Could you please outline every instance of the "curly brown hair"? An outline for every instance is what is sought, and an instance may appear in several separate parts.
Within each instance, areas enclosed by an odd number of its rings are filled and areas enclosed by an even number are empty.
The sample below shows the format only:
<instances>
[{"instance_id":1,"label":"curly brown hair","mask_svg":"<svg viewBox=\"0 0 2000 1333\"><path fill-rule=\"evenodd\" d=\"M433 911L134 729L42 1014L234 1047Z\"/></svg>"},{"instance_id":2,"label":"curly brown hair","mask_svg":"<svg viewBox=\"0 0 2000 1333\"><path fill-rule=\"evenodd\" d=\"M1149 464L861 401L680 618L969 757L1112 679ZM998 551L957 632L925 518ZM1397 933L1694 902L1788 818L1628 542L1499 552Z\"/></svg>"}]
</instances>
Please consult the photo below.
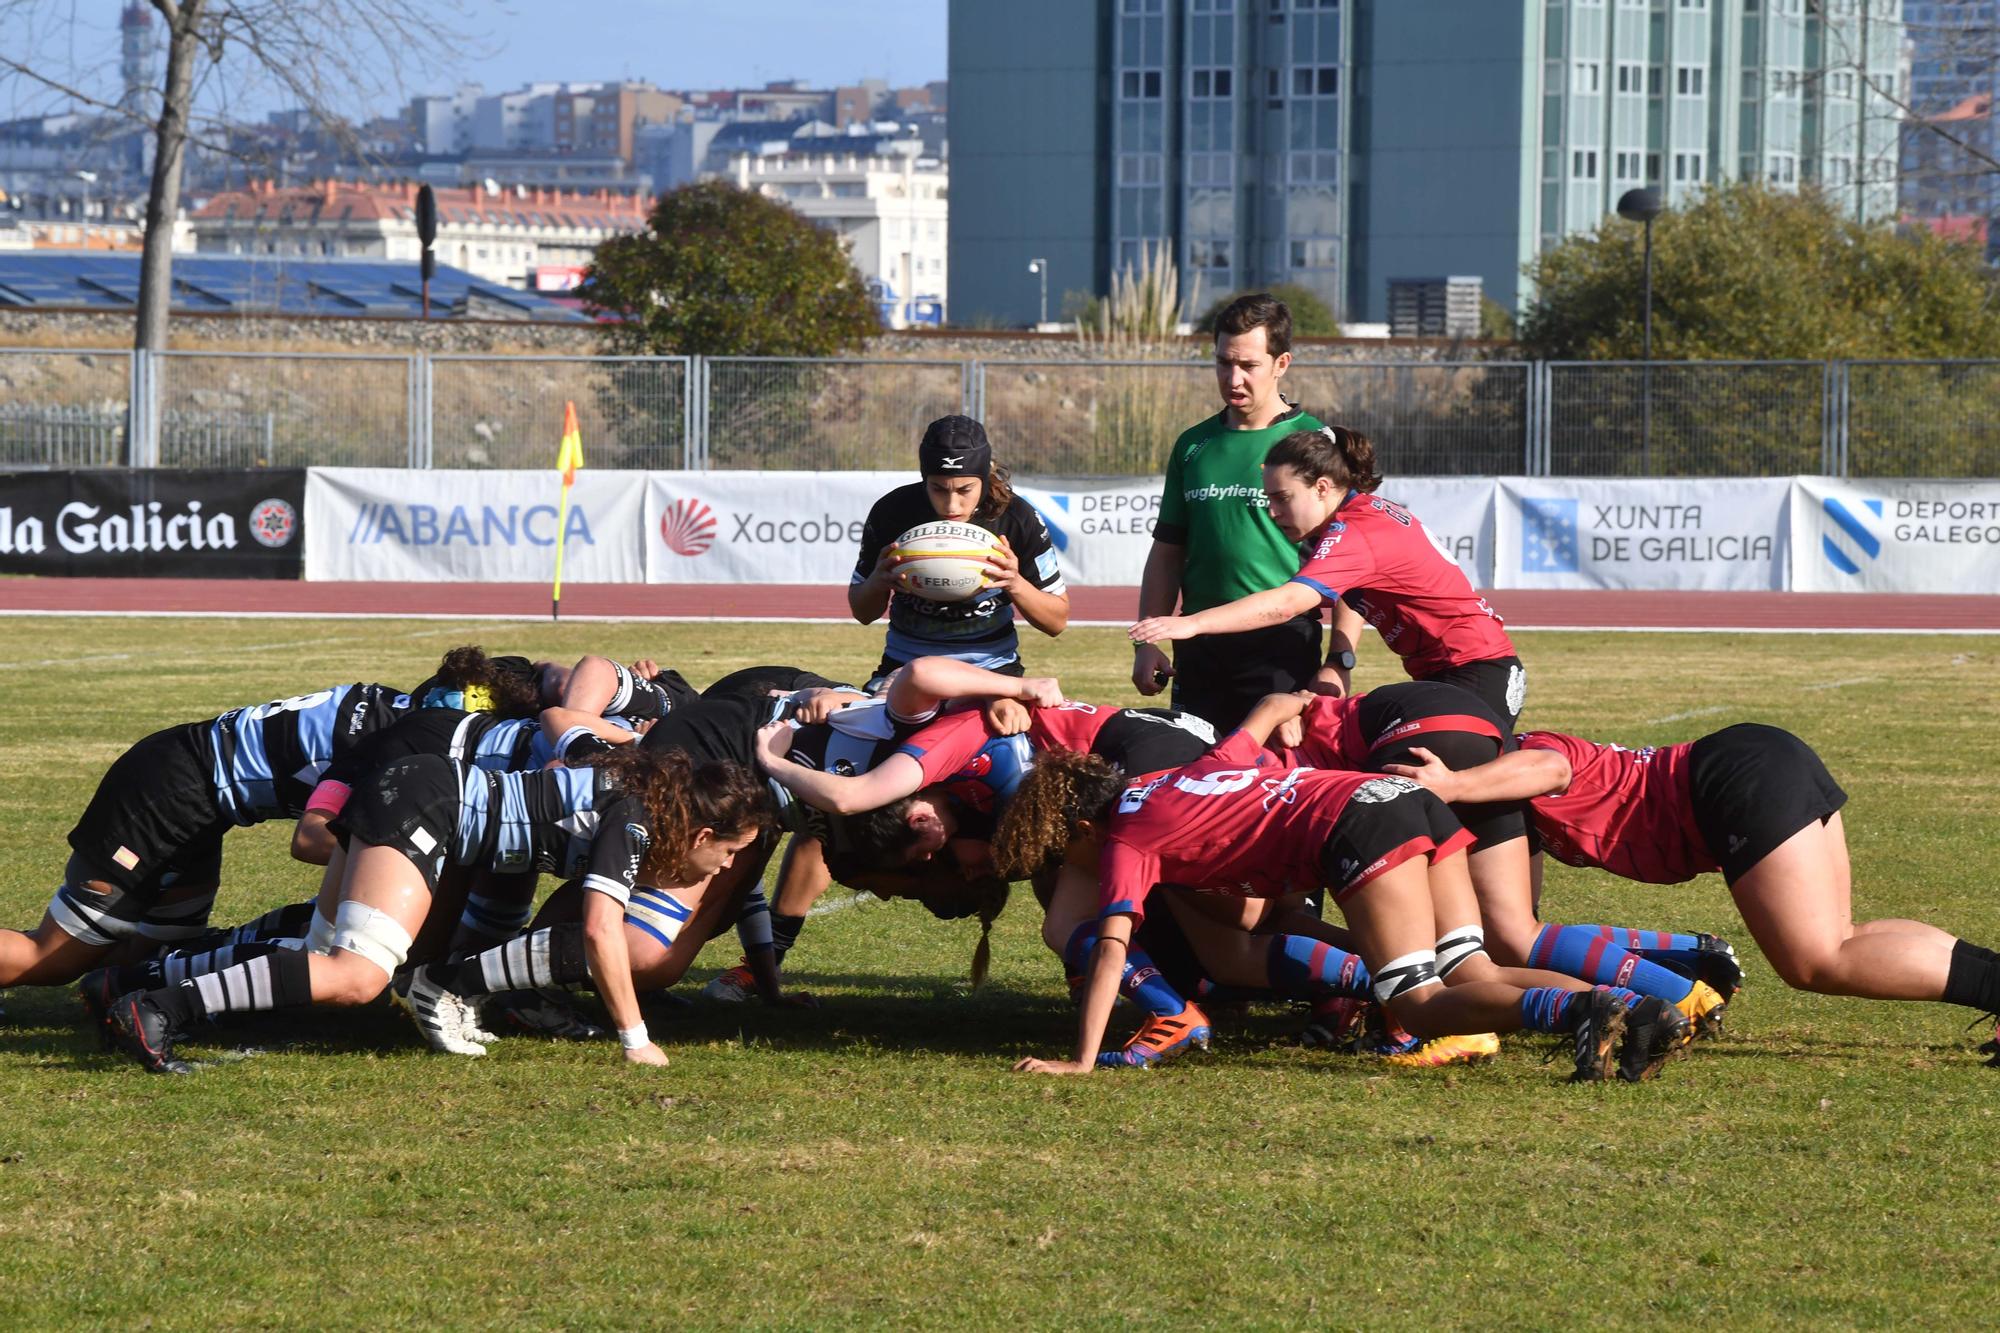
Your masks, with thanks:
<instances>
[{"instance_id":1,"label":"curly brown hair","mask_svg":"<svg viewBox=\"0 0 2000 1333\"><path fill-rule=\"evenodd\" d=\"M539 683L532 670L522 672L513 663L525 663L523 659L492 659L477 645L464 645L447 650L432 680L435 685L451 691L462 691L475 686L485 688L492 697L492 706L487 710L502 718L524 718L536 716L540 712Z\"/></svg>"},{"instance_id":2,"label":"curly brown hair","mask_svg":"<svg viewBox=\"0 0 2000 1333\"><path fill-rule=\"evenodd\" d=\"M727 761L694 762L683 750L650 750L634 746L623 746L577 759L572 766L597 768L607 774L619 790L637 797L645 809L652 842L641 877L652 883L679 873L699 831L707 827L719 838L732 838L751 831L769 829L775 818L767 786L742 765Z\"/></svg>"},{"instance_id":3,"label":"curly brown hair","mask_svg":"<svg viewBox=\"0 0 2000 1333\"><path fill-rule=\"evenodd\" d=\"M995 863L1002 873L1014 878L1027 877L1062 855L1080 820L1105 820L1126 783L1121 768L1098 755L1061 750L1044 751L1017 789L1000 821L993 842Z\"/></svg>"}]
</instances>

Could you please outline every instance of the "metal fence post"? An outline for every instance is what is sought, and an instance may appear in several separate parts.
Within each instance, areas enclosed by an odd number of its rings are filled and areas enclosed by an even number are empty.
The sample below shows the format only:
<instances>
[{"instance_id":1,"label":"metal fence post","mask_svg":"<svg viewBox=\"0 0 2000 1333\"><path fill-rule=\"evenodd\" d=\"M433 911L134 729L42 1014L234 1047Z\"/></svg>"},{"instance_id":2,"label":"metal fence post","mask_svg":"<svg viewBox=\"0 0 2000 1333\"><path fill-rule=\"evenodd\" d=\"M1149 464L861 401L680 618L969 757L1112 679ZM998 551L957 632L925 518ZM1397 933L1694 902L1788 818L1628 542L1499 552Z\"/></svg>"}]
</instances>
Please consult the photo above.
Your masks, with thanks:
<instances>
[{"instance_id":1,"label":"metal fence post","mask_svg":"<svg viewBox=\"0 0 2000 1333\"><path fill-rule=\"evenodd\" d=\"M683 444L681 466L684 471L689 467L689 461L694 445L694 436L696 419L694 367L698 358L684 356L679 359L681 367L681 385L683 404Z\"/></svg>"}]
</instances>

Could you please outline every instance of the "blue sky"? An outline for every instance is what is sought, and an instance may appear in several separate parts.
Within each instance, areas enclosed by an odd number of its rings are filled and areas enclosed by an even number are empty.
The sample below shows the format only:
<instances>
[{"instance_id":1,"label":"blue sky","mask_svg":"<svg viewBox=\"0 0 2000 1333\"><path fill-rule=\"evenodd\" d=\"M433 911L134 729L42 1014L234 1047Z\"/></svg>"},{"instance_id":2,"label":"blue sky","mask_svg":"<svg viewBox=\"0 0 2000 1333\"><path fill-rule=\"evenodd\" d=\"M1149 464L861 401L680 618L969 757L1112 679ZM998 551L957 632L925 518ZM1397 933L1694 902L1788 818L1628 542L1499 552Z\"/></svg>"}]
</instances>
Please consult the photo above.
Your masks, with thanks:
<instances>
[{"instance_id":1,"label":"blue sky","mask_svg":"<svg viewBox=\"0 0 2000 1333\"><path fill-rule=\"evenodd\" d=\"M877 76L899 86L946 78L947 0L514 0L505 3L466 0L465 58L459 65L407 72L400 90L354 112L390 112L418 92L449 90L460 82L477 81L492 92L540 80L645 79L667 88L757 86L773 79L798 78L821 87ZM0 50L90 95L116 98L119 0L37 0L27 5L0 6ZM0 116L46 113L63 106L63 96L14 76L0 77ZM254 118L280 104L271 91L252 80L236 80L226 92L235 115ZM204 100L213 106L224 90L211 87Z\"/></svg>"}]
</instances>

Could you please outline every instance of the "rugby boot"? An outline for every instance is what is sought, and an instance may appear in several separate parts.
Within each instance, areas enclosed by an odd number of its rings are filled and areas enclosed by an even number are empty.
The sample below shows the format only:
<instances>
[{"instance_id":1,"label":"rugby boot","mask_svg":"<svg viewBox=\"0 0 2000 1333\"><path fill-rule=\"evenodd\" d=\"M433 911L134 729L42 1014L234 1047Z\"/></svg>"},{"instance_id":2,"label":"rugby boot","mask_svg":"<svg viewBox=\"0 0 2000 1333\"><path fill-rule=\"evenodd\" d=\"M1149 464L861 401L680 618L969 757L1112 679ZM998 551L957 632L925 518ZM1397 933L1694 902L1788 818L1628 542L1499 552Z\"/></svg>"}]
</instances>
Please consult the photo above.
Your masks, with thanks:
<instances>
[{"instance_id":1,"label":"rugby boot","mask_svg":"<svg viewBox=\"0 0 2000 1333\"><path fill-rule=\"evenodd\" d=\"M1306 1025L1298 1035L1299 1044L1310 1048L1333 1049L1352 1047L1372 1002L1358 997L1336 995L1326 997L1314 1002Z\"/></svg>"},{"instance_id":2,"label":"rugby boot","mask_svg":"<svg viewBox=\"0 0 2000 1333\"><path fill-rule=\"evenodd\" d=\"M1699 946L1692 970L1694 976L1717 993L1725 1004L1734 999L1742 986L1742 968L1733 947L1720 937L1703 933L1696 936Z\"/></svg>"},{"instance_id":3,"label":"rugby boot","mask_svg":"<svg viewBox=\"0 0 2000 1333\"><path fill-rule=\"evenodd\" d=\"M1623 1042L1619 1049L1617 1075L1620 1080L1634 1083L1649 1080L1687 1043L1689 1024L1677 1008L1656 997L1643 997L1625 1013Z\"/></svg>"},{"instance_id":4,"label":"rugby boot","mask_svg":"<svg viewBox=\"0 0 2000 1333\"><path fill-rule=\"evenodd\" d=\"M1381 1006L1371 1003L1365 1008L1363 1030L1356 1040L1354 1047L1356 1054L1383 1057L1414 1052L1422 1046L1422 1041L1389 1020Z\"/></svg>"},{"instance_id":5,"label":"rugby boot","mask_svg":"<svg viewBox=\"0 0 2000 1333\"><path fill-rule=\"evenodd\" d=\"M143 992L133 992L117 998L109 1005L107 1021L112 1044L133 1058L150 1072L166 1074L191 1074L192 1066L175 1056L172 1047L174 1034L170 1020Z\"/></svg>"},{"instance_id":6,"label":"rugby boot","mask_svg":"<svg viewBox=\"0 0 2000 1333\"><path fill-rule=\"evenodd\" d=\"M1385 1056L1385 1063L1402 1068L1433 1068L1459 1063L1472 1064L1483 1063L1494 1058L1499 1053L1500 1043L1496 1033L1452 1035L1431 1039L1414 1050Z\"/></svg>"},{"instance_id":7,"label":"rugby boot","mask_svg":"<svg viewBox=\"0 0 2000 1333\"><path fill-rule=\"evenodd\" d=\"M568 995L556 990L531 990L508 993L497 1007L500 1022L515 1032L552 1040L585 1041L608 1040L612 1034L605 1028L584 1018Z\"/></svg>"},{"instance_id":8,"label":"rugby boot","mask_svg":"<svg viewBox=\"0 0 2000 1333\"><path fill-rule=\"evenodd\" d=\"M107 967L94 970L83 977L77 986L77 995L87 1014L89 1027L95 1032L102 1048L109 1050L114 1048L114 1041L109 1022L110 1011L113 1003L120 995L130 993L130 989L118 986L119 967Z\"/></svg>"},{"instance_id":9,"label":"rugby boot","mask_svg":"<svg viewBox=\"0 0 2000 1333\"><path fill-rule=\"evenodd\" d=\"M467 1005L458 995L448 990L432 975L429 966L418 966L408 970L390 989L394 1003L410 1015L426 1041L434 1050L463 1056L484 1056L486 1047L464 1037Z\"/></svg>"},{"instance_id":10,"label":"rugby boot","mask_svg":"<svg viewBox=\"0 0 2000 1333\"><path fill-rule=\"evenodd\" d=\"M746 964L739 964L717 975L704 987L701 993L704 998L729 1003L742 1003L756 997L757 991L754 973Z\"/></svg>"},{"instance_id":11,"label":"rugby boot","mask_svg":"<svg viewBox=\"0 0 2000 1333\"><path fill-rule=\"evenodd\" d=\"M1121 1050L1099 1053L1096 1063L1101 1067L1114 1068L1123 1067L1146 1068L1157 1064L1192 1047L1207 1049L1213 1030L1202 1010L1190 1002L1182 1012L1171 1017L1149 1015L1138 1031Z\"/></svg>"},{"instance_id":12,"label":"rugby boot","mask_svg":"<svg viewBox=\"0 0 2000 1333\"><path fill-rule=\"evenodd\" d=\"M1571 1030L1574 1066L1570 1081L1574 1083L1608 1081L1618 1063L1619 1046L1627 1018L1625 1005L1606 988L1598 987L1571 1002Z\"/></svg>"},{"instance_id":13,"label":"rugby boot","mask_svg":"<svg viewBox=\"0 0 2000 1333\"><path fill-rule=\"evenodd\" d=\"M1673 1006L1686 1022L1685 1042L1690 1042L1697 1038L1712 1038L1719 1034L1729 1002L1705 982L1696 979L1692 984L1689 995Z\"/></svg>"}]
</instances>

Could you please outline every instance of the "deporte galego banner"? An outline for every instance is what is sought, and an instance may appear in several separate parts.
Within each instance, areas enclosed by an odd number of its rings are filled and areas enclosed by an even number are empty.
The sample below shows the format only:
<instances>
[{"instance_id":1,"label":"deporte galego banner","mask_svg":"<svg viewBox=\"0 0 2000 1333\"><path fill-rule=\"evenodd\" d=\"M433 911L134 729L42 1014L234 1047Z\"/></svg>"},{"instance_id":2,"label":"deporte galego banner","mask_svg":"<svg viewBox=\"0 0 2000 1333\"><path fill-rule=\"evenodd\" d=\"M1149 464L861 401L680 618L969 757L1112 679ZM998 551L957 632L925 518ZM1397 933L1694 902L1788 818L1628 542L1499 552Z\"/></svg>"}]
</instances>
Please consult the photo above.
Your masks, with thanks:
<instances>
[{"instance_id":1,"label":"deporte galego banner","mask_svg":"<svg viewBox=\"0 0 2000 1333\"><path fill-rule=\"evenodd\" d=\"M1851 481L1801 476L1792 502L1793 588L1800 591L1864 591L1992 593L2000 590L2000 483L1971 481Z\"/></svg>"},{"instance_id":2,"label":"deporte galego banner","mask_svg":"<svg viewBox=\"0 0 2000 1333\"><path fill-rule=\"evenodd\" d=\"M136 577L298 578L305 546L302 520L306 469L202 470L163 469L0 472L0 571L31 574Z\"/></svg>"}]
</instances>

